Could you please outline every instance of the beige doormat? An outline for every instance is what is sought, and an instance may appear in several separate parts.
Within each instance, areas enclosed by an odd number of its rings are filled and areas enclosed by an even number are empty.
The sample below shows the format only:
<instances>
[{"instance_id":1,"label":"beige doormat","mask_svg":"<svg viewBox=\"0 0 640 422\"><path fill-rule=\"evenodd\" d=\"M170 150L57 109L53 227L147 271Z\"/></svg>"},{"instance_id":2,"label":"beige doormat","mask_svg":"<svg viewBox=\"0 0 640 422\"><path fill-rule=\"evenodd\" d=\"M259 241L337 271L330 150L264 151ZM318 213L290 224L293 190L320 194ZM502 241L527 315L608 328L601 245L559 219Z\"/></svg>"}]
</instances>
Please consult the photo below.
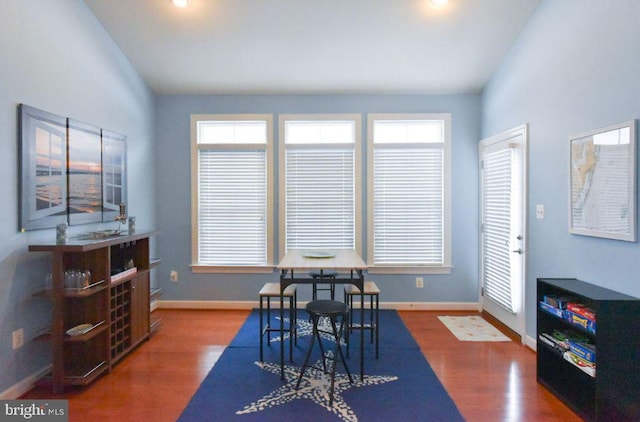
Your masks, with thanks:
<instances>
[{"instance_id":1,"label":"beige doormat","mask_svg":"<svg viewBox=\"0 0 640 422\"><path fill-rule=\"evenodd\" d=\"M489 323L480 316L439 316L440 321L461 341L490 341L497 342L512 341Z\"/></svg>"}]
</instances>

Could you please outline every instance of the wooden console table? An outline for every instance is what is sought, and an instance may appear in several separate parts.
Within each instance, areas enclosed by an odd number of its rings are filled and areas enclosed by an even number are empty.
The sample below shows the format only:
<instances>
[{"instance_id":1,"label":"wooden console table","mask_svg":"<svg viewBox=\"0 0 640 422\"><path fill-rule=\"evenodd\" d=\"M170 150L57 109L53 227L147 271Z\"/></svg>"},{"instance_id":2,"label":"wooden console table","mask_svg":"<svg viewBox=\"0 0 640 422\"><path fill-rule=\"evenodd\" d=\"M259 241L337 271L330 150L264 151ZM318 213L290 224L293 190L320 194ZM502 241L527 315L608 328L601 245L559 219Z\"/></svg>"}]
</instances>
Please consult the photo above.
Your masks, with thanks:
<instances>
[{"instance_id":1,"label":"wooden console table","mask_svg":"<svg viewBox=\"0 0 640 422\"><path fill-rule=\"evenodd\" d=\"M46 334L50 339L53 353L52 370L53 389L55 393L61 392L65 386L89 384L100 375L111 370L112 366L150 335L150 281L149 272L152 264L149 258L149 238L153 233L143 232L130 235L110 236L98 239L83 238L69 239L63 244L52 243L29 245L29 252L49 252L52 258L51 284L38 294L50 297L53 305L52 329ZM85 285L65 286L65 271L88 274Z\"/></svg>"}]
</instances>

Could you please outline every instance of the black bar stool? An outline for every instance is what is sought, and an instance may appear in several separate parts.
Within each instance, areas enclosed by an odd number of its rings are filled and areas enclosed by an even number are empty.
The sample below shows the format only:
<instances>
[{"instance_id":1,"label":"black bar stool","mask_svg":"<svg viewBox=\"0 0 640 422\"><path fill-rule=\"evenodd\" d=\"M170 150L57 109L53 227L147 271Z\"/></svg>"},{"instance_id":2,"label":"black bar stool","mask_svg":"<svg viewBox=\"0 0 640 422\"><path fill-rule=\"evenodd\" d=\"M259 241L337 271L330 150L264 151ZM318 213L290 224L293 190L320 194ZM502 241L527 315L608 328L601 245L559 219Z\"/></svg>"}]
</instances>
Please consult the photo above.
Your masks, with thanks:
<instances>
[{"instance_id":1,"label":"black bar stool","mask_svg":"<svg viewBox=\"0 0 640 422\"><path fill-rule=\"evenodd\" d=\"M349 310L345 303L333 300L318 300L309 302L306 306L306 310L312 319L313 325L313 331L311 341L305 356L305 359L296 384L296 390L298 389L305 371L308 367L314 369L330 374L331 381L329 395L329 406L332 407L336 368L338 362L342 363L348 376L350 382L354 383L345 360L340 343L345 326L347 321ZM322 357L322 367L308 364L316 340L317 339ZM330 335L335 341L335 349L332 354L324 351L325 349L322 343L321 334ZM319 326L319 322L322 317L327 318L331 326L331 332ZM330 368L329 372L327 369L328 365Z\"/></svg>"},{"instance_id":2,"label":"black bar stool","mask_svg":"<svg viewBox=\"0 0 640 422\"><path fill-rule=\"evenodd\" d=\"M272 298L280 299L280 283L271 282L265 284L259 292L260 308L259 307L260 319L260 361L263 361L263 339L266 334L267 338L267 344L270 344L270 336L271 332L280 332L280 327L272 327L271 322L271 304L270 302ZM289 300L289 327L284 329L284 333L289 333L289 343L290 361L293 361L293 341L297 344L297 312L296 308L297 300L297 296L296 285L289 285L282 294L282 297ZM266 299L266 323L264 312L264 302ZM280 321L280 324L284 324L284 321ZM283 337L280 341L285 341Z\"/></svg>"},{"instance_id":3,"label":"black bar stool","mask_svg":"<svg viewBox=\"0 0 640 422\"><path fill-rule=\"evenodd\" d=\"M369 317L369 323L356 324L353 320L354 310L354 299L360 298L360 288L350 284L345 285L344 296L345 303L349 306L350 314L348 320L348 327L346 337L347 347L347 356L349 356L349 336L352 331L357 329L370 330L370 340L372 344L375 336L375 357L379 359L379 296L380 290L374 281L365 281L364 286L364 292L365 300L364 304L366 312L366 298L369 297L369 307L368 311Z\"/></svg>"},{"instance_id":4,"label":"black bar stool","mask_svg":"<svg viewBox=\"0 0 640 422\"><path fill-rule=\"evenodd\" d=\"M330 292L330 299L333 300L335 299L335 283L329 283L325 285L318 285L318 283L314 283L313 286L312 296L312 300L318 300L317 293L319 291L326 291ZM316 281L322 280L324 279L333 280L337 277L338 273L337 271L329 270L314 270L308 274Z\"/></svg>"}]
</instances>

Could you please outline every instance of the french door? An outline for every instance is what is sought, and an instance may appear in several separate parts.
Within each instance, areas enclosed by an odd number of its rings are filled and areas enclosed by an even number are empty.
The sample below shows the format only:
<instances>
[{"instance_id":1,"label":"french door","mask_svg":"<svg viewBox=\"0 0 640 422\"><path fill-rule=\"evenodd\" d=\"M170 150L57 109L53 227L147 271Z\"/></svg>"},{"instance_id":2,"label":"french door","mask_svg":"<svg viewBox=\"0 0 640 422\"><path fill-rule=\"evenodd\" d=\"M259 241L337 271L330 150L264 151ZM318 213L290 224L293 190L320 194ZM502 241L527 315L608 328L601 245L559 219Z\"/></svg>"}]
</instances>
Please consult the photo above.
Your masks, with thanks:
<instances>
[{"instance_id":1,"label":"french door","mask_svg":"<svg viewBox=\"0 0 640 422\"><path fill-rule=\"evenodd\" d=\"M480 141L480 210L481 222L480 245L481 302L483 310L491 314L521 336L521 341L525 340L524 291L526 246L526 172L527 125L523 125Z\"/></svg>"}]
</instances>

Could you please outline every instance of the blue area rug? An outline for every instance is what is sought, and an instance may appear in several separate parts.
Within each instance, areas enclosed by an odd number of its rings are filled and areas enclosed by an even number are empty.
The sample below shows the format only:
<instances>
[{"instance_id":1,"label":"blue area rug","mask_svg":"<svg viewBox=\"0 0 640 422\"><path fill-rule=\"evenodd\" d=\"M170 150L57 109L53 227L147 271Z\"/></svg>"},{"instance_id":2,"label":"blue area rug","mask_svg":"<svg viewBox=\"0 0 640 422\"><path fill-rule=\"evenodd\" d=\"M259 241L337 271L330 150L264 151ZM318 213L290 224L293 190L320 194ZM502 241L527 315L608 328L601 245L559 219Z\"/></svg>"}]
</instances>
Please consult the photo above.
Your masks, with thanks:
<instances>
[{"instance_id":1,"label":"blue area rug","mask_svg":"<svg viewBox=\"0 0 640 422\"><path fill-rule=\"evenodd\" d=\"M269 346L265 346L265 362L259 362L259 314L254 310L203 382L180 417L180 422L244 420L267 421L414 421L463 421L462 416L425 359L415 341L396 312L386 310L380 311L380 357L376 360L374 346L370 341L369 332L365 332L364 379L360 377L359 331L355 331L350 338L350 357L346 360L354 381L351 385L341 363L337 368L334 401L330 408L327 395L329 379L319 371L307 370L299 389L294 389L310 336L310 328L305 311L298 312L298 345L294 347L294 362L288 361L288 337L286 342L285 380L280 379L279 353L280 347L278 334ZM356 322L361 317L356 310Z\"/></svg>"}]
</instances>

